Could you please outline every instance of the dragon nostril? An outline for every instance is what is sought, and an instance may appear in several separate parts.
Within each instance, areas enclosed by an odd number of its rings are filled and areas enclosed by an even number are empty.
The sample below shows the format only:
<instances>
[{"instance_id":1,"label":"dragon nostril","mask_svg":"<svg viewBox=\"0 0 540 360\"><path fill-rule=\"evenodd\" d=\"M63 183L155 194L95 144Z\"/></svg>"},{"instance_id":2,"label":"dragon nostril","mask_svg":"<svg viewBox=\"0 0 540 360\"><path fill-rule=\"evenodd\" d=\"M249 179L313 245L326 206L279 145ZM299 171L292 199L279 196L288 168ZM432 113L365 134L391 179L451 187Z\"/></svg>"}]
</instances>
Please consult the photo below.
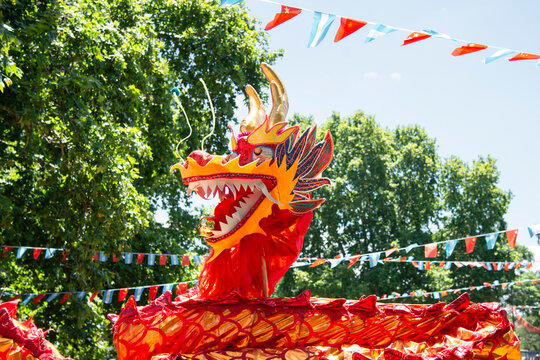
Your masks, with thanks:
<instances>
[{"instance_id":1,"label":"dragon nostril","mask_svg":"<svg viewBox=\"0 0 540 360\"><path fill-rule=\"evenodd\" d=\"M197 162L200 166L204 166L216 155L212 155L202 150L196 150L192 152L191 152L188 157L191 158Z\"/></svg>"}]
</instances>

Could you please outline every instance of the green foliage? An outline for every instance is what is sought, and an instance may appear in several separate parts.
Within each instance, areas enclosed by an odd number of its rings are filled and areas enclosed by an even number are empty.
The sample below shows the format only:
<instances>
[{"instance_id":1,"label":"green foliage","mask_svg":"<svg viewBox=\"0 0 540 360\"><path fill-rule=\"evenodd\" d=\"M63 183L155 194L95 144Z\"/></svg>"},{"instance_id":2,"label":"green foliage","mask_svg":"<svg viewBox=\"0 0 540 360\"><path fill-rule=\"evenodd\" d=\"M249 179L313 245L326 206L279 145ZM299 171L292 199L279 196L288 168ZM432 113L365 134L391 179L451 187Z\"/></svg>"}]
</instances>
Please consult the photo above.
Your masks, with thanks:
<instances>
[{"instance_id":1,"label":"green foliage","mask_svg":"<svg viewBox=\"0 0 540 360\"><path fill-rule=\"evenodd\" d=\"M334 160L324 175L333 181L333 186L322 188L317 196L327 198L325 204L315 211L313 221L304 241L304 256L330 258L338 254L344 255L363 254L417 243L422 244L452 239L469 234L478 234L505 229L504 217L511 196L497 187L499 176L494 160L480 158L470 166L455 158L443 159L438 155L435 141L417 126L399 127L393 130L381 128L370 116L358 112L345 119L335 112L319 132L319 137L330 129L335 143ZM350 270L344 263L331 270L328 265L297 269L287 275L279 285L278 295L295 295L308 288L317 296L357 298L362 295L400 293L416 290L433 291L476 285L495 280L510 281L518 274L514 271L488 271L466 267L449 271L437 268L421 272L408 263L389 263L372 268L366 263L358 263ZM532 254L522 247L508 249L505 236L501 235L494 250L487 250L484 239L479 239L473 254L466 254L463 240L458 244L451 259L469 261L479 260L502 261L516 261L532 258ZM505 290L494 288L471 293L474 301L493 301L501 298ZM424 247L418 247L406 255L424 260ZM312 119L295 115L293 122L306 126ZM439 246L437 259L445 259L444 248ZM406 298L407 302L426 302L426 298ZM455 295L451 294L444 300L451 300Z\"/></svg>"},{"instance_id":2,"label":"green foliage","mask_svg":"<svg viewBox=\"0 0 540 360\"><path fill-rule=\"evenodd\" d=\"M170 88L180 87L180 97L194 128L194 136L180 149L184 157L188 150L197 148L202 137L209 133L211 115L208 101L198 79L203 78L209 88L217 118L216 133L207 141L209 150L220 152L226 148L226 124L232 122L237 97L247 82L260 89L266 81L259 68L261 61L272 63L280 53L268 52L265 33L259 32L243 7L223 8L215 1L177 0L109 0L51 1L11 0L0 3L0 69L3 92L0 96L0 236L1 244L65 248L70 250L68 261L61 262L61 254L50 260L32 260L30 254L15 262L13 252L0 262L3 286L13 293L92 290L164 283L193 279L197 271L192 267L154 267L92 262L94 249L116 254L122 251L180 253L203 251L192 241L196 227L189 201L182 193L180 177L168 171L176 160L173 153L176 142L187 134L188 128L173 106ZM113 356L109 327L104 314L119 311L119 305L90 304L73 299L62 305L57 302L33 304L20 310L23 316L34 315L38 326L56 330L50 334L62 353L76 358L101 359ZM159 208L168 213L170 221L165 225L155 222L153 214Z\"/></svg>"}]
</instances>

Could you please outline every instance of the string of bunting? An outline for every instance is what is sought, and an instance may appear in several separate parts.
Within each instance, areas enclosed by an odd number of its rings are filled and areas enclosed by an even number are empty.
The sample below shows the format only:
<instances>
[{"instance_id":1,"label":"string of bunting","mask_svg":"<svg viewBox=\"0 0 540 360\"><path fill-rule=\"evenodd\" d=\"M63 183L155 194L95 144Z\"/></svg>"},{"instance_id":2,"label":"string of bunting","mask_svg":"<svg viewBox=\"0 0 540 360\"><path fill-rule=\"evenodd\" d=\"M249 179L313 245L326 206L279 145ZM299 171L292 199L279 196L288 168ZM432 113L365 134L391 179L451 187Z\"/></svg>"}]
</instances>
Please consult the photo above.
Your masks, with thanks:
<instances>
[{"instance_id":1,"label":"string of bunting","mask_svg":"<svg viewBox=\"0 0 540 360\"><path fill-rule=\"evenodd\" d=\"M294 267L305 266L315 267L325 263L330 263L332 269L344 261L349 261L349 268L359 261L368 261L371 268L390 259L390 255L399 251L406 251L407 254L413 249L423 247L425 258L437 258L438 245L444 245L446 257L450 257L455 249L458 242L463 241L465 245L467 254L473 253L478 238L485 238L487 250L493 250L496 242L500 234L504 233L507 239L508 245L511 248L515 247L518 233L521 228L505 230L484 234L481 234L425 244L420 245L416 243L401 248L395 247L386 250L369 253L352 255L338 255L331 259L302 257L299 262L295 263ZM510 267L510 263L503 262L500 266L498 262L476 262L482 266L489 270L501 270L499 266ZM540 232L540 225L531 225L526 228L530 236L533 237ZM460 261L446 261L444 266L451 266L452 264L460 268L465 262ZM392 261L398 261L413 260L412 258L402 258ZM529 268L533 265L526 264ZM430 264L436 262L431 260ZM526 263L522 262L519 266Z\"/></svg>"},{"instance_id":2,"label":"string of bunting","mask_svg":"<svg viewBox=\"0 0 540 360\"><path fill-rule=\"evenodd\" d=\"M418 297L422 296L427 297L431 297L434 299L439 299L446 296L450 294L456 294L463 291L478 291L487 288L501 287L502 289L509 288L513 286L518 286L524 283L536 284L540 279L536 278L537 279L526 279L518 281L512 282L506 282L502 283L498 280L496 280L491 283L485 282L481 285L473 286L429 292L427 292L420 290L416 290L400 294L396 292L389 295L385 294L381 296L382 297L377 296L377 300L387 300L401 298Z\"/></svg>"},{"instance_id":3,"label":"string of bunting","mask_svg":"<svg viewBox=\"0 0 540 360\"><path fill-rule=\"evenodd\" d=\"M5 291L0 291L0 297L5 296L9 296L13 299L19 298L24 299L21 305L26 305L30 303L35 304L43 300L48 303L59 299L61 305L73 297L79 300L83 300L88 295L90 295L89 302L92 302L97 296L101 297L103 303L109 304L112 303L114 295L117 294L117 301L121 302L125 300L129 292L132 291L135 301L140 301L145 290L149 288L148 295L148 301L153 301L156 297L160 288L162 288L161 295L167 291L172 291L176 285L176 295L181 295L187 291L189 284L193 283L196 287L198 280L192 280L190 281L153 285L112 289L93 291L63 292L30 293L24 294L15 294Z\"/></svg>"},{"instance_id":4,"label":"string of bunting","mask_svg":"<svg viewBox=\"0 0 540 360\"><path fill-rule=\"evenodd\" d=\"M351 264L351 260L349 257L349 268L356 263L369 263L371 268L380 264L395 263L410 263L419 270L431 270L436 267L447 270L451 269L452 265L458 268L466 267L477 268L483 268L489 271L508 271L514 269L531 269L533 265L537 261L508 262L478 261L460 261L456 260L452 261L435 260L429 261L421 261L415 260L413 256L396 258L389 257L377 260L375 264L367 255L362 255L359 259ZM345 256L328 259L317 259L313 261L309 259L306 261L296 261L291 267L293 268L309 266L310 267L316 267L328 262L333 269L343 261L347 260Z\"/></svg>"},{"instance_id":5,"label":"string of bunting","mask_svg":"<svg viewBox=\"0 0 540 360\"><path fill-rule=\"evenodd\" d=\"M519 309L530 310L540 309L540 305L509 305L507 308L513 311L515 311Z\"/></svg>"},{"instance_id":6,"label":"string of bunting","mask_svg":"<svg viewBox=\"0 0 540 360\"><path fill-rule=\"evenodd\" d=\"M188 266L192 264L197 265L201 265L204 259L204 256L194 255L171 254L161 253L144 253L122 252L118 256L115 254L110 255L103 251L95 251L92 260L102 262L107 262L110 260L115 263L121 260L126 264L136 264L140 265L144 263L151 266L157 263L160 265L176 265ZM69 250L58 248L51 248L24 246L14 246L2 245L2 257L6 257L9 252L16 249L16 259L22 259L29 249L35 261L44 253L44 259L52 259L57 254L61 254L63 262L68 259Z\"/></svg>"},{"instance_id":7,"label":"string of bunting","mask_svg":"<svg viewBox=\"0 0 540 360\"><path fill-rule=\"evenodd\" d=\"M460 56L488 49L495 50L491 54L482 60L485 65L503 58L512 62L516 61L540 59L540 55L523 51L498 46L481 44L465 40L458 39L451 36L431 29L415 30L408 29L365 20L361 20L304 8L290 6L282 3L270 0L259 0L259 1L273 4L281 6L281 10L265 27L266 32L267 31L290 20L303 12L310 12L314 14L312 26L308 43L308 47L311 48L318 46L323 40L327 34L332 24L339 18L339 27L334 38L334 42L336 43L367 25L372 26L363 43L369 43L385 35L395 32L403 32L409 34L404 41L402 46L425 40L432 37L449 40L455 42L465 44L456 48L451 54L454 56ZM221 5L235 5L245 0L221 0ZM540 60L534 65L540 68Z\"/></svg>"}]
</instances>

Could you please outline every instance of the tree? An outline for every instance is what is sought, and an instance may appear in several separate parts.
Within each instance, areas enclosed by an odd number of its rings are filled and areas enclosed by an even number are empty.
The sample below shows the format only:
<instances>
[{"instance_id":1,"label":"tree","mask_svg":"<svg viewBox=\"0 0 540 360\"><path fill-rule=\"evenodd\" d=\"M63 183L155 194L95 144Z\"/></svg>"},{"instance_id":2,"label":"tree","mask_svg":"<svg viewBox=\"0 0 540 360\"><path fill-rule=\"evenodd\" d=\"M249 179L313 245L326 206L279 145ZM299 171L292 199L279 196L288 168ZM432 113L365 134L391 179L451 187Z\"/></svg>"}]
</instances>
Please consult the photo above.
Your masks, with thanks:
<instances>
[{"instance_id":1,"label":"tree","mask_svg":"<svg viewBox=\"0 0 540 360\"><path fill-rule=\"evenodd\" d=\"M51 260L15 260L12 253L0 262L3 287L14 293L93 290L178 281L193 278L194 269L186 270L177 267L141 268L128 265L98 263L91 260L95 249L112 254L127 251L181 253L198 250L192 241L196 224L178 177L168 173L170 167L176 160L173 151L177 140L187 135L189 129L173 104L170 89L176 85L180 90L180 98L193 125L195 135L182 145L181 154L198 147L198 141L212 129L210 106L199 78L203 78L208 86L217 119L215 135L206 142L211 151L224 151L226 123L232 122L237 96L248 82L258 88L267 82L259 69L261 61L273 62L280 53L268 51L265 35L258 31L243 7L221 8L215 1L175 0L138 1L134 0L93 0L40 2L21 0L1 2L2 41L1 58L4 76L15 62L20 75L0 96L0 220L1 244L64 248L69 250L68 262L57 255ZM70 304L40 303L21 310L24 315L34 315L38 326L58 330L50 335L62 352L73 357L101 359L112 355L109 326L104 316L107 311L118 312L119 306L98 306L73 299ZM159 208L168 212L171 221L165 226L156 222L152 214Z\"/></svg>"},{"instance_id":2,"label":"tree","mask_svg":"<svg viewBox=\"0 0 540 360\"><path fill-rule=\"evenodd\" d=\"M346 119L335 113L328 119L319 135L330 129L334 139L334 161L325 173L333 182L332 186L321 189L319 196L327 198L325 204L315 211L313 221L304 241L304 255L308 257L331 258L339 254L343 256L381 251L395 247L405 247L415 243L422 244L453 239L469 234L478 234L504 229L506 225L503 217L507 210L510 195L497 187L499 176L493 159L479 159L470 166L456 158L440 159L435 141L417 126L399 127L393 130L384 129L370 116L359 111ZM315 268L299 268L288 274L280 284L279 295L294 295L307 288L318 296L358 298L360 295L402 293L414 290L435 291L471 285L477 285L499 279L505 282L516 277L514 270L506 272L487 272L483 269L461 269L452 271L436 268L430 271L419 271L409 263L388 263L371 268L366 262L349 269L343 264L331 269L326 264ZM487 250L485 244L477 243L475 251L468 256L462 243L456 247L452 259L467 260L515 261L532 258L532 254L523 248L511 252L501 235L495 250ZM471 293L475 301L496 300L502 293L485 291ZM424 261L424 247L419 247L405 254ZM305 124L313 120L296 115L293 119L294 123ZM426 301L422 298L407 298L407 302ZM439 258L445 250L439 246Z\"/></svg>"}]
</instances>

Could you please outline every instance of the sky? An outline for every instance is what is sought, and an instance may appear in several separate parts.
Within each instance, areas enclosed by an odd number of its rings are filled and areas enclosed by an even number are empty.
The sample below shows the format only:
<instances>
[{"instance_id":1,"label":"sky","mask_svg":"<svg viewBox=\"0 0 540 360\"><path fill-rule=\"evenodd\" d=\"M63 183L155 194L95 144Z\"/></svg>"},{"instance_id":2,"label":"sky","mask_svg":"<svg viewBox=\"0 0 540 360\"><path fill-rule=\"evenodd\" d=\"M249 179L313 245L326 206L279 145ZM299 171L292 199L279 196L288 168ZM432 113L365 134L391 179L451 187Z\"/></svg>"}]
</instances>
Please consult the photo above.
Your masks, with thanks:
<instances>
[{"instance_id":1,"label":"sky","mask_svg":"<svg viewBox=\"0 0 540 360\"><path fill-rule=\"evenodd\" d=\"M536 67L538 60L510 62L501 59L486 65L481 60L497 50L489 49L457 57L450 55L454 49L464 44L445 39L431 38L405 46L400 46L409 33L397 31L365 44L365 39L372 26L368 25L338 43L332 42L340 23L338 18L332 25L325 39L315 49L307 47L313 20L313 12L303 11L300 15L269 31L269 45L272 50L283 49L285 55L273 66L287 89L290 106L289 114L313 115L317 122L322 123L335 111L346 117L359 110L373 116L380 125L387 128L417 124L424 128L429 136L435 138L441 157L457 156L470 163L480 157L490 156L496 159L500 174L500 188L511 191L513 196L506 219L509 229L520 228L517 243L531 247L540 261L540 247L529 237L526 226L540 223L540 90L540 67ZM419 31L430 29L470 42L540 54L540 1L504 0L449 1L445 0L417 1L286 0L284 4L366 21ZM244 4L252 17L259 19L262 27L280 11L280 5L254 0L246 0ZM239 118L245 117L247 110L242 104L237 113Z\"/></svg>"}]
</instances>

